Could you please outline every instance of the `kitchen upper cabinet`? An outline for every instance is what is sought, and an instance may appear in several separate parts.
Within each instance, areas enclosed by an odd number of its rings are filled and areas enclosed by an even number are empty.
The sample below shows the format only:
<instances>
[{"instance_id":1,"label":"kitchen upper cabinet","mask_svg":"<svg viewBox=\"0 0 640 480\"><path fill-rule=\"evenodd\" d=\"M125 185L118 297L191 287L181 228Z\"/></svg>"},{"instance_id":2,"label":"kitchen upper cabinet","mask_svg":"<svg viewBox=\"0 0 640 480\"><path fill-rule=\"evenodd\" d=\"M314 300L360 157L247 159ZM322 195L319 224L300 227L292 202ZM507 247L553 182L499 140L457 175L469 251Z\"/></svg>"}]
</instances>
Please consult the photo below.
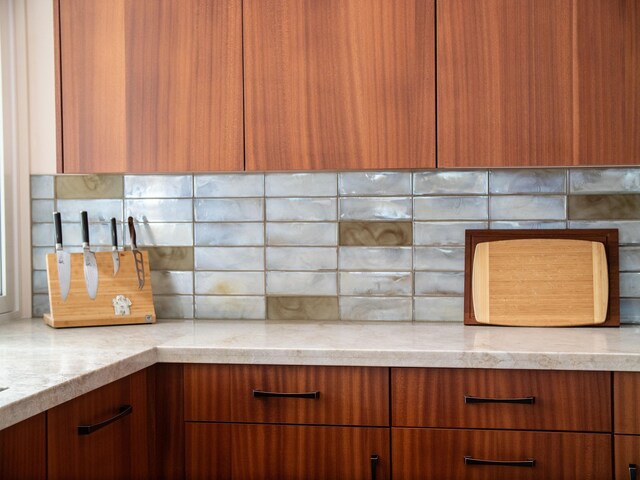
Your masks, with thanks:
<instances>
[{"instance_id":1,"label":"kitchen upper cabinet","mask_svg":"<svg viewBox=\"0 0 640 480\"><path fill-rule=\"evenodd\" d=\"M632 0L437 0L437 78L438 167L460 167L640 164L640 2Z\"/></svg>"},{"instance_id":2,"label":"kitchen upper cabinet","mask_svg":"<svg viewBox=\"0 0 640 480\"><path fill-rule=\"evenodd\" d=\"M435 167L435 157L434 0L243 0L246 170L429 168Z\"/></svg>"},{"instance_id":3,"label":"kitchen upper cabinet","mask_svg":"<svg viewBox=\"0 0 640 480\"><path fill-rule=\"evenodd\" d=\"M202 171L217 170L240 170L244 169L242 66L242 19L241 0L56 0L58 44L58 170L65 173Z\"/></svg>"},{"instance_id":4,"label":"kitchen upper cabinet","mask_svg":"<svg viewBox=\"0 0 640 480\"><path fill-rule=\"evenodd\" d=\"M0 431L0 477L4 480L22 479L43 480L47 478L46 461L46 414L42 413Z\"/></svg>"}]
</instances>

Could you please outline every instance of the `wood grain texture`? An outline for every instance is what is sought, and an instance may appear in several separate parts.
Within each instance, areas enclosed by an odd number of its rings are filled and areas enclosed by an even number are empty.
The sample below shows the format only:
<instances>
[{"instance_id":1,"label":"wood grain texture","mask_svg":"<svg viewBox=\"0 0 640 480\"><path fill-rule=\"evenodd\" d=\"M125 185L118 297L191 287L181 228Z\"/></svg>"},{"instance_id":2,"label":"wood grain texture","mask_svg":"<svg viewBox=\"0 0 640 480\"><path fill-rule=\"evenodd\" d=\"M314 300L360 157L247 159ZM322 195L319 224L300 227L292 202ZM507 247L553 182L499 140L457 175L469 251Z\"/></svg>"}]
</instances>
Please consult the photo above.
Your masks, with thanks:
<instances>
[{"instance_id":1,"label":"wood grain texture","mask_svg":"<svg viewBox=\"0 0 640 480\"><path fill-rule=\"evenodd\" d=\"M183 364L169 364L159 363L154 366L156 375L155 394L155 463L156 473L155 478L160 478L168 480L173 479L177 480L185 478L185 440Z\"/></svg>"},{"instance_id":2,"label":"wood grain texture","mask_svg":"<svg viewBox=\"0 0 640 480\"><path fill-rule=\"evenodd\" d=\"M614 435L614 462L615 474L614 478L617 480L630 480L631 478L629 474L629 464L634 464L638 467L640 467L640 436Z\"/></svg>"},{"instance_id":3,"label":"wood grain texture","mask_svg":"<svg viewBox=\"0 0 640 480\"><path fill-rule=\"evenodd\" d=\"M7 480L18 480L22 479L43 480L47 479L46 462L46 414L42 413L0 431L0 478Z\"/></svg>"},{"instance_id":4,"label":"wood grain texture","mask_svg":"<svg viewBox=\"0 0 640 480\"><path fill-rule=\"evenodd\" d=\"M508 0L445 0L437 2L438 128L438 167L497 166L590 165L635 164L640 160L640 119L639 108L640 94L640 7L635 0L526 0L515 2Z\"/></svg>"},{"instance_id":5,"label":"wood grain texture","mask_svg":"<svg viewBox=\"0 0 640 480\"><path fill-rule=\"evenodd\" d=\"M64 162L63 173L101 172L126 172L126 153L127 131L126 106L125 20L126 0L102 1L72 0L60 0L59 10L60 20L60 32L62 131Z\"/></svg>"},{"instance_id":6,"label":"wood grain texture","mask_svg":"<svg viewBox=\"0 0 640 480\"><path fill-rule=\"evenodd\" d=\"M604 432L611 431L611 373L605 372L522 370L393 368L391 372L392 378L392 425L413 427L528 429L535 430L556 430ZM534 405L486 403L482 404L465 404L464 395L493 398L520 398L535 396Z\"/></svg>"},{"instance_id":7,"label":"wood grain texture","mask_svg":"<svg viewBox=\"0 0 640 480\"><path fill-rule=\"evenodd\" d=\"M248 480L271 479L290 480L307 479L357 480L372 479L370 457L374 454L379 456L377 480L390 478L389 428L330 427L241 424L216 424L188 423L186 428L187 436L187 479L219 478Z\"/></svg>"},{"instance_id":8,"label":"wood grain texture","mask_svg":"<svg viewBox=\"0 0 640 480\"><path fill-rule=\"evenodd\" d=\"M639 406L640 394L640 373L634 372L614 372L613 379L614 425L614 433L636 434L640 434L640 410Z\"/></svg>"},{"instance_id":9,"label":"wood grain texture","mask_svg":"<svg viewBox=\"0 0 640 480\"><path fill-rule=\"evenodd\" d=\"M581 240L600 243L604 246L607 261L608 285L608 294L606 318L604 322L592 326L615 327L620 326L619 272L618 229L552 229L542 230L532 229L496 230L484 229L482 230L467 230L465 234L465 270L464 303L464 324L469 325L482 325L476 320L472 284L474 259L477 245L487 242L494 242L506 240L535 239L554 240L560 239L569 240Z\"/></svg>"},{"instance_id":10,"label":"wood grain texture","mask_svg":"<svg viewBox=\"0 0 640 480\"><path fill-rule=\"evenodd\" d=\"M605 321L608 301L608 282L606 254L603 243L569 239L515 239L481 243L476 246L473 265L472 292L476 321L483 324L525 326L570 326L600 324Z\"/></svg>"},{"instance_id":11,"label":"wood grain texture","mask_svg":"<svg viewBox=\"0 0 640 480\"><path fill-rule=\"evenodd\" d=\"M420 479L457 480L524 480L543 479L566 480L580 479L599 480L610 480L612 470L611 447L611 436L602 434L558 433L543 432L419 429L392 428L392 451L393 477L405 480ZM476 459L514 461L535 459L534 468L520 467L474 465L464 465L464 456L470 456Z\"/></svg>"},{"instance_id":12,"label":"wood grain texture","mask_svg":"<svg viewBox=\"0 0 640 480\"><path fill-rule=\"evenodd\" d=\"M48 479L113 479L117 478L138 479L150 478L151 467L152 442L149 436L151 425L148 406L151 401L148 388L147 372L143 370L134 374L95 390L49 410L47 416ZM129 405L133 407L132 413L89 435L81 436L77 434L77 426L93 424L114 417L121 405Z\"/></svg>"},{"instance_id":13,"label":"wood grain texture","mask_svg":"<svg viewBox=\"0 0 640 480\"><path fill-rule=\"evenodd\" d=\"M292 423L346 425L365 425L378 426L389 425L389 406L388 369L380 368L240 365L223 366L187 365L185 369L185 416L186 420L211 421ZM286 393L320 391L319 399L275 398L256 398L251 394L254 389L264 391ZM228 367L228 379L225 371Z\"/></svg>"},{"instance_id":14,"label":"wood grain texture","mask_svg":"<svg viewBox=\"0 0 640 480\"><path fill-rule=\"evenodd\" d=\"M45 322L54 328L100 325L155 323L156 318L152 295L151 277L147 252L141 252L144 263L145 284L142 290L138 290L138 283L134 259L132 251L120 251L120 268L118 274L114 276L111 252L95 252L98 268L98 287L96 299L92 300L87 294L84 275L83 254L71 254L71 277L69 293L65 301L61 300L57 272L57 261L56 254L47 254L47 269L50 306L50 313L45 316ZM127 316L116 315L111 301L120 293L131 300L131 314ZM146 320L149 314L151 321Z\"/></svg>"},{"instance_id":15,"label":"wood grain texture","mask_svg":"<svg viewBox=\"0 0 640 480\"><path fill-rule=\"evenodd\" d=\"M431 168L435 166L434 2L417 0L356 0L345 2L338 0L244 0L244 64L246 159L247 170L416 168Z\"/></svg>"},{"instance_id":16,"label":"wood grain texture","mask_svg":"<svg viewBox=\"0 0 640 480\"><path fill-rule=\"evenodd\" d=\"M54 33L54 60L55 104L56 126L56 173L63 173L64 165L63 157L62 110L61 54L60 15L60 0L52 0L53 5L54 19L53 31Z\"/></svg>"}]
</instances>

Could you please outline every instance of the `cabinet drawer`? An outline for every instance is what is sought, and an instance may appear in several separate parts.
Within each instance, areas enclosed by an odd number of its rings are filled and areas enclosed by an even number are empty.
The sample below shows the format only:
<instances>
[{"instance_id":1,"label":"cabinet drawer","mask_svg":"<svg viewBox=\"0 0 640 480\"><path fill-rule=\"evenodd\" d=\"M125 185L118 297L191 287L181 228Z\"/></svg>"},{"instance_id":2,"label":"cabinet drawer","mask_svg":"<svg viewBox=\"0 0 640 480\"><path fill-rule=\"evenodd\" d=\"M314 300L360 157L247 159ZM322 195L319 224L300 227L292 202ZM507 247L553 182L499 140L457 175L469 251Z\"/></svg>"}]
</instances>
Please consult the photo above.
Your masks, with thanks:
<instances>
[{"instance_id":1,"label":"cabinet drawer","mask_svg":"<svg viewBox=\"0 0 640 480\"><path fill-rule=\"evenodd\" d=\"M614 393L614 413L615 411L614 429L615 433L640 434L640 373L630 372L614 372L614 381L613 385Z\"/></svg>"},{"instance_id":2,"label":"cabinet drawer","mask_svg":"<svg viewBox=\"0 0 640 480\"><path fill-rule=\"evenodd\" d=\"M389 405L388 368L332 367L278 366L231 365L185 365L185 420L214 421L356 425L389 426Z\"/></svg>"},{"instance_id":3,"label":"cabinet drawer","mask_svg":"<svg viewBox=\"0 0 640 480\"><path fill-rule=\"evenodd\" d=\"M340 480L376 479L381 480L390 478L389 428L303 426L284 425L186 423L186 470L188 479L206 479L217 478L247 480L271 479ZM375 454L377 458L374 477L372 470L372 458Z\"/></svg>"},{"instance_id":4,"label":"cabinet drawer","mask_svg":"<svg viewBox=\"0 0 640 480\"><path fill-rule=\"evenodd\" d=\"M602 434L533 432L513 431L456 430L392 428L393 457L393 477L402 479L475 480L573 479L580 480L602 480L611 478L611 435ZM522 466L515 466L490 464L491 461L510 462L521 462Z\"/></svg>"},{"instance_id":5,"label":"cabinet drawer","mask_svg":"<svg viewBox=\"0 0 640 480\"><path fill-rule=\"evenodd\" d=\"M399 426L458 428L486 428L542 430L593 431L602 432L611 430L611 375L607 372L579 372L524 370L460 369L405 369L392 369L392 425Z\"/></svg>"},{"instance_id":6,"label":"cabinet drawer","mask_svg":"<svg viewBox=\"0 0 640 480\"><path fill-rule=\"evenodd\" d=\"M615 435L614 439L615 461L614 459L615 469L615 480L632 480L630 468L635 469L636 475L640 474L640 436L620 435Z\"/></svg>"}]
</instances>

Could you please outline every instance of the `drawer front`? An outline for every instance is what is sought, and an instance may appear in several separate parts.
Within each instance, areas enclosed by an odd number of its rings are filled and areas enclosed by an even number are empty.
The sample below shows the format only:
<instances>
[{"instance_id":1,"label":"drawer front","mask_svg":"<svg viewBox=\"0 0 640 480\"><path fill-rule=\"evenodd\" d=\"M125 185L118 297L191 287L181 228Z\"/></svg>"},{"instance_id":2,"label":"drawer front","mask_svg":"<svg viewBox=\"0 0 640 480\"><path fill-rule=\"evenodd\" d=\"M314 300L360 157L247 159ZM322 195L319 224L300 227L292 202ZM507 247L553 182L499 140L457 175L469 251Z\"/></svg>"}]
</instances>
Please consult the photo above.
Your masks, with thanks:
<instances>
[{"instance_id":1,"label":"drawer front","mask_svg":"<svg viewBox=\"0 0 640 480\"><path fill-rule=\"evenodd\" d=\"M390 478L389 428L339 427L244 424L239 425L198 423L190 423L186 423L186 470L188 479L209 479L213 478L247 480L273 479L286 480L327 480L368 480L372 479L382 480ZM372 458L375 454L377 458L372 466Z\"/></svg>"},{"instance_id":2,"label":"drawer front","mask_svg":"<svg viewBox=\"0 0 640 480\"><path fill-rule=\"evenodd\" d=\"M615 433L640 434L640 373L630 372L614 372L614 429Z\"/></svg>"},{"instance_id":3,"label":"drawer front","mask_svg":"<svg viewBox=\"0 0 640 480\"><path fill-rule=\"evenodd\" d=\"M517 370L469 369L427 369L397 368L392 370L392 425L398 426L457 428L486 428L540 430L590 431L599 432L611 431L611 374L607 372L584 372Z\"/></svg>"},{"instance_id":4,"label":"drawer front","mask_svg":"<svg viewBox=\"0 0 640 480\"><path fill-rule=\"evenodd\" d=\"M392 452L393 477L405 480L418 479L459 480L523 480L544 479L607 480L611 478L611 436L603 434L533 432L392 428ZM519 466L502 464L498 465L494 462L517 462Z\"/></svg>"},{"instance_id":5,"label":"drawer front","mask_svg":"<svg viewBox=\"0 0 640 480\"><path fill-rule=\"evenodd\" d=\"M615 480L630 480L634 478L640 478L640 436L620 435L614 435L615 467ZM635 473L636 477L631 476Z\"/></svg>"},{"instance_id":6,"label":"drawer front","mask_svg":"<svg viewBox=\"0 0 640 480\"><path fill-rule=\"evenodd\" d=\"M389 426L389 395L388 368L333 367L226 365L186 365L185 370L185 420L214 421L286 423Z\"/></svg>"}]
</instances>

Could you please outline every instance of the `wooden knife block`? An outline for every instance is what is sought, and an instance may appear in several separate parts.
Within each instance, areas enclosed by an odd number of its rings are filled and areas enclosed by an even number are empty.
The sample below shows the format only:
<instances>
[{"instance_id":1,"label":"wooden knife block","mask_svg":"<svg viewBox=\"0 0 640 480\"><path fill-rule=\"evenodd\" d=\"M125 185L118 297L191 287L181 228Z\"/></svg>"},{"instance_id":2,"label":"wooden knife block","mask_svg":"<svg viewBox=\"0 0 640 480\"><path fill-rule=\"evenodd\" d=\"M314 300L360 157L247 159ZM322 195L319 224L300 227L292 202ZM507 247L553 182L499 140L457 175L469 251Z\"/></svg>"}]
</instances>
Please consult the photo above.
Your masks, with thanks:
<instances>
[{"instance_id":1,"label":"wooden knife block","mask_svg":"<svg viewBox=\"0 0 640 480\"><path fill-rule=\"evenodd\" d=\"M47 255L47 268L50 308L50 314L45 314L44 319L47 324L55 328L92 326L155 323L156 317L153 302L150 272L147 252L141 251L144 262L145 283L142 290L138 290L138 282L133 252L129 251L119 251L120 267L117 275L113 275L112 252L95 252L98 269L98 284L97 297L93 300L89 297L85 284L82 253L71 253L71 273L69 294L65 302L61 299L57 268L57 260L55 252ZM131 301L130 315L116 315L112 300L118 295L123 295Z\"/></svg>"}]
</instances>

